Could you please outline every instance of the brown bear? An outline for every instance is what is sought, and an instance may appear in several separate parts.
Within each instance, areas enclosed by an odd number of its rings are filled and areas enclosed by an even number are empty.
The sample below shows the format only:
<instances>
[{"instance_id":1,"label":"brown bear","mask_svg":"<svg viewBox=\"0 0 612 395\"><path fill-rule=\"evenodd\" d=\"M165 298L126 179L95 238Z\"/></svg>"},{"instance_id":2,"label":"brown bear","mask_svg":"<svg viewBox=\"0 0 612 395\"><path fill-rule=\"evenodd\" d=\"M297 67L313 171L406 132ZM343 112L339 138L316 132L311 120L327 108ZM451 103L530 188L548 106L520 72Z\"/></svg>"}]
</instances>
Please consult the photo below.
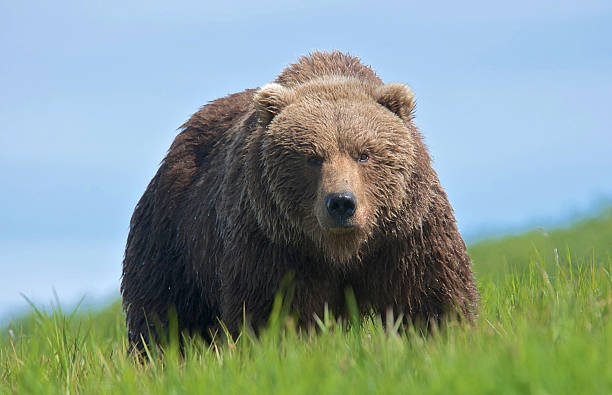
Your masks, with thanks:
<instances>
[{"instance_id":1,"label":"brown bear","mask_svg":"<svg viewBox=\"0 0 612 395\"><path fill-rule=\"evenodd\" d=\"M399 83L384 84L371 69L352 56L336 52L316 52L287 67L271 84L218 99L201 108L183 126L134 211L126 247L121 288L131 343L138 346L167 325L169 312L175 313L179 329L205 336L222 321L233 336L239 332L245 316L255 329L265 324L282 281L291 272L293 294L291 305L301 328L312 326L315 315L321 316L326 306L338 316L347 314L345 290L351 288L361 315L386 313L390 309L410 322L439 322L443 317L456 316L472 320L476 315L478 298L465 245L457 229L452 210L413 120L415 102L410 87Z\"/></svg>"}]
</instances>

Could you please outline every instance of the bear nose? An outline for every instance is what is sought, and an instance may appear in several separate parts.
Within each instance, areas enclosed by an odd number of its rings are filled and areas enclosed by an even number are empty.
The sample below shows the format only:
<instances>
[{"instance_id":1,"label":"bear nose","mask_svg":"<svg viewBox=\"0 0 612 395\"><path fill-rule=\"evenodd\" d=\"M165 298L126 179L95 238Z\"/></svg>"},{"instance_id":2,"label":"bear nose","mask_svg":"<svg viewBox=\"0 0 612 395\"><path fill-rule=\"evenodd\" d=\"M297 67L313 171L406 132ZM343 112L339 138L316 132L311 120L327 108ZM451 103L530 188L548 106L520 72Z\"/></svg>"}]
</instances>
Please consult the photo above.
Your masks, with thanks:
<instances>
[{"instance_id":1,"label":"bear nose","mask_svg":"<svg viewBox=\"0 0 612 395\"><path fill-rule=\"evenodd\" d=\"M328 194L326 198L326 207L329 214L341 222L343 222L350 218L354 215L356 209L357 201L354 195L350 192L342 192L340 193Z\"/></svg>"}]
</instances>

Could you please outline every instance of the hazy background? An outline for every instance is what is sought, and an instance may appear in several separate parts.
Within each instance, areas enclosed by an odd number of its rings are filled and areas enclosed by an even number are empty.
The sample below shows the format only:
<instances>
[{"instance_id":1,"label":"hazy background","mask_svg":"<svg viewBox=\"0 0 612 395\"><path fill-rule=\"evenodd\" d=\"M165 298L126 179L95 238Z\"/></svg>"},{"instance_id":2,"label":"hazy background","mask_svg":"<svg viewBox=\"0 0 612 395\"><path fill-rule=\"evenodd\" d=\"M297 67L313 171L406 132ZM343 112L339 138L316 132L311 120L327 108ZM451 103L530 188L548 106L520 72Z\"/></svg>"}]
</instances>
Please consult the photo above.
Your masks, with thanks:
<instances>
[{"instance_id":1,"label":"hazy background","mask_svg":"<svg viewBox=\"0 0 612 395\"><path fill-rule=\"evenodd\" d=\"M612 2L604 1L429 2L390 2L322 1L273 3L268 1L195 2L139 1L4 1L0 1L0 317L26 305L21 293L44 305L51 300L54 288L62 302L72 303L86 293L86 303L118 295L122 255L130 214L182 123L203 104L220 96L265 84L274 78L287 64L314 49L339 49L358 56L377 71L385 82L399 81L411 84L418 100L416 119L424 134L436 168L454 206L461 230L468 240L488 234L518 230L531 226L559 223L577 213L584 213L612 196Z\"/></svg>"}]
</instances>

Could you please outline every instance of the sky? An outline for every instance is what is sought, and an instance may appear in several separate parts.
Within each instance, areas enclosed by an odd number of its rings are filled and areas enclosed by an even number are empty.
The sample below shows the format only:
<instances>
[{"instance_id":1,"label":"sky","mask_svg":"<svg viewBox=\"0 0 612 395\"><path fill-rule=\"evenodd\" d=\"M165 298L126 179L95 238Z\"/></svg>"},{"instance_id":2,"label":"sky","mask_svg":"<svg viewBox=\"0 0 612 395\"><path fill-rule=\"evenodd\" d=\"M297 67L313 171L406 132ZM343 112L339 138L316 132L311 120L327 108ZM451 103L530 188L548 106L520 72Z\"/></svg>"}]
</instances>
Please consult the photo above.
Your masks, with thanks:
<instances>
[{"instance_id":1,"label":"sky","mask_svg":"<svg viewBox=\"0 0 612 395\"><path fill-rule=\"evenodd\" d=\"M378 2L342 1L278 2L56 1L0 1L0 317L28 306L24 296L41 305L50 303L55 292L61 303L73 303L84 295L86 303L118 296L123 251L131 213L183 122L201 106L218 97L262 85L274 79L285 66L311 51L338 49L357 56L373 68L384 81L409 83L417 98L416 122L425 136L435 167L454 207L460 229L467 240L541 225L551 226L612 199L612 3L608 1L517 1L511 2Z\"/></svg>"}]
</instances>

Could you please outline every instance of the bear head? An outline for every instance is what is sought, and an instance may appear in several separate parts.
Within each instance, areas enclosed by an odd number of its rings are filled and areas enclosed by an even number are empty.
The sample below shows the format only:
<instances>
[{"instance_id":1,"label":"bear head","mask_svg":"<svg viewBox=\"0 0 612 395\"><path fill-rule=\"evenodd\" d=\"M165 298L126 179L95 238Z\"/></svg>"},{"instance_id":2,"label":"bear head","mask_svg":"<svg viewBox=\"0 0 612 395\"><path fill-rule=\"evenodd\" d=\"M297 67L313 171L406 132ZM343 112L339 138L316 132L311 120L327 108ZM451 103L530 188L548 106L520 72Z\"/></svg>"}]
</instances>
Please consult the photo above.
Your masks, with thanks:
<instances>
[{"instance_id":1,"label":"bear head","mask_svg":"<svg viewBox=\"0 0 612 395\"><path fill-rule=\"evenodd\" d=\"M417 163L416 152L419 135L412 123L414 98L409 86L397 83L379 85L353 77L339 76L324 76L290 87L275 83L263 86L254 94L254 104L258 121L257 159L259 174L251 173L259 190L250 197L257 205L258 221L266 233L277 242L307 246L320 251L330 262L340 264L358 260L365 246L379 234L396 232L410 214L409 206L414 199L414 176Z\"/></svg>"}]
</instances>

